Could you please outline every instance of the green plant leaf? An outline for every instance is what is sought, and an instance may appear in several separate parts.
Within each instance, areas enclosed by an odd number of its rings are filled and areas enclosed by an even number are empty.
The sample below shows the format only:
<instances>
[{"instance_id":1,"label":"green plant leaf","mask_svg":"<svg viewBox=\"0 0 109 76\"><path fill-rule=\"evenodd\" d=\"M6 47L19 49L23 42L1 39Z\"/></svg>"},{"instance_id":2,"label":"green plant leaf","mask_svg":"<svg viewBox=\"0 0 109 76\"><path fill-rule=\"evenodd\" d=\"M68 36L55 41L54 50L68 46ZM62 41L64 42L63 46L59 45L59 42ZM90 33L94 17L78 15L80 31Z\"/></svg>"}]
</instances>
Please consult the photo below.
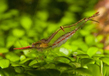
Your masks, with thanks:
<instances>
[{"instance_id":1,"label":"green plant leaf","mask_svg":"<svg viewBox=\"0 0 109 76\"><path fill-rule=\"evenodd\" d=\"M29 45L29 43L25 40L20 40L16 41L17 42L13 45L16 47L24 47Z\"/></svg>"},{"instance_id":2,"label":"green plant leaf","mask_svg":"<svg viewBox=\"0 0 109 76\"><path fill-rule=\"evenodd\" d=\"M39 62L36 60L34 60L30 62L29 65L30 66L34 65L35 64Z\"/></svg>"},{"instance_id":3,"label":"green plant leaf","mask_svg":"<svg viewBox=\"0 0 109 76\"><path fill-rule=\"evenodd\" d=\"M85 43L81 40L77 39L79 40L72 41L72 45L76 45L76 46L84 51L87 51L88 47L86 44L87 43Z\"/></svg>"},{"instance_id":4,"label":"green plant leaf","mask_svg":"<svg viewBox=\"0 0 109 76\"><path fill-rule=\"evenodd\" d=\"M76 71L77 72L82 75L87 76L87 75L91 75L91 71L87 69L83 68L77 68Z\"/></svg>"},{"instance_id":5,"label":"green plant leaf","mask_svg":"<svg viewBox=\"0 0 109 76\"><path fill-rule=\"evenodd\" d=\"M97 43L96 46L100 48L103 48L104 46L104 44L102 43Z\"/></svg>"},{"instance_id":6,"label":"green plant leaf","mask_svg":"<svg viewBox=\"0 0 109 76\"><path fill-rule=\"evenodd\" d=\"M105 63L109 65L109 57L101 57L100 59Z\"/></svg>"},{"instance_id":7,"label":"green plant leaf","mask_svg":"<svg viewBox=\"0 0 109 76\"><path fill-rule=\"evenodd\" d=\"M19 56L14 53L10 52L11 53L6 54L6 58L9 59L9 60L14 62L19 60L21 58Z\"/></svg>"},{"instance_id":8,"label":"green plant leaf","mask_svg":"<svg viewBox=\"0 0 109 76\"><path fill-rule=\"evenodd\" d=\"M95 44L95 39L93 35L89 35L85 37L85 41L88 45L92 45Z\"/></svg>"},{"instance_id":9,"label":"green plant leaf","mask_svg":"<svg viewBox=\"0 0 109 76\"><path fill-rule=\"evenodd\" d=\"M5 0L1 0L0 3L0 8L1 6L0 11L0 13L2 13L7 10L8 6Z\"/></svg>"},{"instance_id":10,"label":"green plant leaf","mask_svg":"<svg viewBox=\"0 0 109 76\"><path fill-rule=\"evenodd\" d=\"M92 74L92 76L101 76L100 67L98 65L94 64L88 64L88 68L91 72Z\"/></svg>"},{"instance_id":11,"label":"green plant leaf","mask_svg":"<svg viewBox=\"0 0 109 76\"><path fill-rule=\"evenodd\" d=\"M46 66L47 64L47 62L43 61L41 62L35 63L31 65L31 66L36 68Z\"/></svg>"},{"instance_id":12,"label":"green plant leaf","mask_svg":"<svg viewBox=\"0 0 109 76\"><path fill-rule=\"evenodd\" d=\"M86 54L78 54L77 57L82 58L88 58L90 57Z\"/></svg>"},{"instance_id":13,"label":"green plant leaf","mask_svg":"<svg viewBox=\"0 0 109 76\"><path fill-rule=\"evenodd\" d=\"M98 50L98 48L96 47L90 47L87 52L87 53L91 58Z\"/></svg>"},{"instance_id":14,"label":"green plant leaf","mask_svg":"<svg viewBox=\"0 0 109 76\"><path fill-rule=\"evenodd\" d=\"M4 72L0 67L0 74L1 76L5 76Z\"/></svg>"},{"instance_id":15,"label":"green plant leaf","mask_svg":"<svg viewBox=\"0 0 109 76\"><path fill-rule=\"evenodd\" d=\"M86 36L90 34L90 32L86 30L80 30L80 33L84 36Z\"/></svg>"},{"instance_id":16,"label":"green plant leaf","mask_svg":"<svg viewBox=\"0 0 109 76\"><path fill-rule=\"evenodd\" d=\"M23 55L21 55L20 58L21 61L25 60L27 58Z\"/></svg>"},{"instance_id":17,"label":"green plant leaf","mask_svg":"<svg viewBox=\"0 0 109 76\"><path fill-rule=\"evenodd\" d=\"M22 16L21 21L20 21L22 26L27 30L30 29L30 28L32 24L32 19L31 21L30 17L26 16Z\"/></svg>"},{"instance_id":18,"label":"green plant leaf","mask_svg":"<svg viewBox=\"0 0 109 76\"><path fill-rule=\"evenodd\" d=\"M6 53L10 51L6 48L0 48L0 53Z\"/></svg>"},{"instance_id":19,"label":"green plant leaf","mask_svg":"<svg viewBox=\"0 0 109 76\"><path fill-rule=\"evenodd\" d=\"M59 76L60 75L60 71L56 69L47 69L46 71L48 72L50 76Z\"/></svg>"},{"instance_id":20,"label":"green plant leaf","mask_svg":"<svg viewBox=\"0 0 109 76\"><path fill-rule=\"evenodd\" d=\"M7 39L6 47L9 48L12 46L13 46L13 45L17 39L16 37L12 36L8 36Z\"/></svg>"},{"instance_id":21,"label":"green plant leaf","mask_svg":"<svg viewBox=\"0 0 109 76\"><path fill-rule=\"evenodd\" d=\"M109 76L109 66L108 65L104 65L104 73L103 71L104 75L105 76Z\"/></svg>"},{"instance_id":22,"label":"green plant leaf","mask_svg":"<svg viewBox=\"0 0 109 76\"><path fill-rule=\"evenodd\" d=\"M9 65L10 63L8 59L0 59L0 66L1 68L5 68L9 67Z\"/></svg>"},{"instance_id":23,"label":"green plant leaf","mask_svg":"<svg viewBox=\"0 0 109 76\"><path fill-rule=\"evenodd\" d=\"M89 58L82 58L81 61L82 66L86 65L92 62L93 62L93 60Z\"/></svg>"},{"instance_id":24,"label":"green plant leaf","mask_svg":"<svg viewBox=\"0 0 109 76\"><path fill-rule=\"evenodd\" d=\"M38 11L37 14L37 16L40 20L46 21L49 15L47 11ZM43 21L41 21L41 22L42 22Z\"/></svg>"},{"instance_id":25,"label":"green plant leaf","mask_svg":"<svg viewBox=\"0 0 109 76\"><path fill-rule=\"evenodd\" d=\"M26 59L20 62L20 64L25 64L23 63L29 62L33 59L31 58L26 58Z\"/></svg>"},{"instance_id":26,"label":"green plant leaf","mask_svg":"<svg viewBox=\"0 0 109 76\"><path fill-rule=\"evenodd\" d=\"M12 32L14 36L18 37L22 37L25 33L25 31L20 29L14 29Z\"/></svg>"},{"instance_id":27,"label":"green plant leaf","mask_svg":"<svg viewBox=\"0 0 109 76\"><path fill-rule=\"evenodd\" d=\"M14 67L14 68L17 73L22 73L24 71L23 67Z\"/></svg>"},{"instance_id":28,"label":"green plant leaf","mask_svg":"<svg viewBox=\"0 0 109 76\"><path fill-rule=\"evenodd\" d=\"M99 42L103 39L103 35L99 35L95 38L97 38L97 42Z\"/></svg>"},{"instance_id":29,"label":"green plant leaf","mask_svg":"<svg viewBox=\"0 0 109 76\"><path fill-rule=\"evenodd\" d=\"M27 71L28 75L31 76L50 76L47 70L41 69L43 70L34 70L36 69ZM59 76L59 75L58 74L58 76Z\"/></svg>"},{"instance_id":30,"label":"green plant leaf","mask_svg":"<svg viewBox=\"0 0 109 76\"><path fill-rule=\"evenodd\" d=\"M69 76L69 74L64 72L63 73L62 72L60 76ZM73 75L72 74L72 76L73 76Z\"/></svg>"},{"instance_id":31,"label":"green plant leaf","mask_svg":"<svg viewBox=\"0 0 109 76\"><path fill-rule=\"evenodd\" d=\"M13 62L11 62L11 66L15 67L20 66L21 66L21 64Z\"/></svg>"},{"instance_id":32,"label":"green plant leaf","mask_svg":"<svg viewBox=\"0 0 109 76\"><path fill-rule=\"evenodd\" d=\"M55 63L56 61L65 63L69 63L71 60L71 59L65 56L59 56L57 57L54 58Z\"/></svg>"},{"instance_id":33,"label":"green plant leaf","mask_svg":"<svg viewBox=\"0 0 109 76\"><path fill-rule=\"evenodd\" d=\"M73 68L76 68L76 66L72 64L73 65L71 65L67 63L57 63L56 66L61 67Z\"/></svg>"},{"instance_id":34,"label":"green plant leaf","mask_svg":"<svg viewBox=\"0 0 109 76\"><path fill-rule=\"evenodd\" d=\"M64 48L60 48L60 52L67 56L68 54L69 56L69 53L68 49Z\"/></svg>"},{"instance_id":35,"label":"green plant leaf","mask_svg":"<svg viewBox=\"0 0 109 76\"><path fill-rule=\"evenodd\" d=\"M0 46L3 47L5 46L5 40L3 35L1 38L0 36Z\"/></svg>"}]
</instances>

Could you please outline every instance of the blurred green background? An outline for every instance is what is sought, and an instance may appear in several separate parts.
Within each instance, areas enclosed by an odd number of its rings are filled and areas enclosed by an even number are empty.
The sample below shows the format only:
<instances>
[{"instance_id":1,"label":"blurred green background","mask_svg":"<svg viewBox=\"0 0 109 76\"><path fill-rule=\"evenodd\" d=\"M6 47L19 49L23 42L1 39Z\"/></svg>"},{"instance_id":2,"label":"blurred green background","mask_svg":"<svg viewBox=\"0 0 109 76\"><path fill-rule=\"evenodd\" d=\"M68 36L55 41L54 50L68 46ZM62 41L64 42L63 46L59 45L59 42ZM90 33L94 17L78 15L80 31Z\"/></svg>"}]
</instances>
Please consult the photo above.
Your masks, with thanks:
<instances>
[{"instance_id":1,"label":"blurred green background","mask_svg":"<svg viewBox=\"0 0 109 76\"><path fill-rule=\"evenodd\" d=\"M77 32L76 31L75 35L64 44L60 47L53 49L47 49L50 51L44 52L36 51L35 49L29 50L13 50L13 48L25 47L44 38L46 39L47 38L59 28L60 28L60 26L73 24L85 17L89 17L93 15L96 11L94 9L98 1L99 0L46 0L0 0L0 68L0 76L37 76L87 76L91 76L89 75L96 76L104 75L108 76L109 74L108 69L109 71L109 59L104 57L104 53L103 49L104 45L100 42L103 38L103 36L101 35L94 36L93 33L97 33L99 31L95 28L97 23L94 23L90 21L86 23L84 27ZM104 65L104 68L100 66ZM104 73L103 72L103 68L104 70L105 68ZM105 63L107 64L105 66L104 63ZM49 71L49 75L47 74ZM105 56L108 57L108 55Z\"/></svg>"},{"instance_id":2,"label":"blurred green background","mask_svg":"<svg viewBox=\"0 0 109 76\"><path fill-rule=\"evenodd\" d=\"M92 9L94 9L94 6L97 2L97 0L93 0L89 1L87 0L81 1L83 0L78 1L74 0L54 0L56 1L50 0L14 0L0 0L0 36L0 48L6 48L11 51L13 50L13 47L21 47L29 45L33 43L33 42L37 42L39 40L43 38L47 38L55 31L60 27L58 26L69 25L75 23L79 20L85 17L88 17L94 14L96 12ZM84 30L80 33L84 33L85 32ZM90 27L89 28L90 30Z\"/></svg>"}]
</instances>

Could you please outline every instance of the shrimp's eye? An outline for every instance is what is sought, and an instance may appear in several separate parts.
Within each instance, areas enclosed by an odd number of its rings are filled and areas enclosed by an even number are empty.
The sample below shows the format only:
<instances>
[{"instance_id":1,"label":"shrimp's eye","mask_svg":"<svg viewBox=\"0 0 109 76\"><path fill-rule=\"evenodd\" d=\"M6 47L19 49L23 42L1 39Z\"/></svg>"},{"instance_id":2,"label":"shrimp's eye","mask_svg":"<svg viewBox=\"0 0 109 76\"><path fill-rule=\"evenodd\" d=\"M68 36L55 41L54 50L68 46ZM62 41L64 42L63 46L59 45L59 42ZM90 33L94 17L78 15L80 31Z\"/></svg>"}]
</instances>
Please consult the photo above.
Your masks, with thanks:
<instances>
[{"instance_id":1,"label":"shrimp's eye","mask_svg":"<svg viewBox=\"0 0 109 76\"><path fill-rule=\"evenodd\" d=\"M32 43L32 47L35 47L34 43L33 45Z\"/></svg>"}]
</instances>

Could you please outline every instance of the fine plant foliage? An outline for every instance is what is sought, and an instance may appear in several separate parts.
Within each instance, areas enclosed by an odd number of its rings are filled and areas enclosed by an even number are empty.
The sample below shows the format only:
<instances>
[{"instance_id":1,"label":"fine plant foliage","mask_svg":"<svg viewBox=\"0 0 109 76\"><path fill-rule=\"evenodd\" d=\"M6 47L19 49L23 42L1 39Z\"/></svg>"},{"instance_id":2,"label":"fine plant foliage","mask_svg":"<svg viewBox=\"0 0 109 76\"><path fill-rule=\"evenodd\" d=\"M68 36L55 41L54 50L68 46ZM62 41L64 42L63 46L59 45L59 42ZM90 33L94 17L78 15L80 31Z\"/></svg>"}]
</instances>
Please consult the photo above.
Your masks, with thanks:
<instances>
[{"instance_id":1,"label":"fine plant foliage","mask_svg":"<svg viewBox=\"0 0 109 76\"><path fill-rule=\"evenodd\" d=\"M90 20L71 37L66 43L59 47L54 48L50 48L42 50L38 50L34 48L32 49L28 49L18 50L20 49L15 50L12 48L16 48L25 47L44 38L48 38L55 30L61 26L68 26L75 23L83 18L87 18L93 15L96 11L93 10L93 9L97 2L97 0L86 0L82 1L82 0L78 1L74 0L0 0L0 52L0 76L109 76L109 53L108 51L103 49L104 47L103 43L101 43L102 37L103 39L102 35L95 36L94 34L98 32L97 28L96 30L96 24L100 24ZM55 39L50 43L50 44L54 44ZM59 34L55 37L60 37L61 34ZM63 28L61 32L65 33ZM99 22L99 20L94 19L94 20ZM100 15L100 10L99 13Z\"/></svg>"}]
</instances>

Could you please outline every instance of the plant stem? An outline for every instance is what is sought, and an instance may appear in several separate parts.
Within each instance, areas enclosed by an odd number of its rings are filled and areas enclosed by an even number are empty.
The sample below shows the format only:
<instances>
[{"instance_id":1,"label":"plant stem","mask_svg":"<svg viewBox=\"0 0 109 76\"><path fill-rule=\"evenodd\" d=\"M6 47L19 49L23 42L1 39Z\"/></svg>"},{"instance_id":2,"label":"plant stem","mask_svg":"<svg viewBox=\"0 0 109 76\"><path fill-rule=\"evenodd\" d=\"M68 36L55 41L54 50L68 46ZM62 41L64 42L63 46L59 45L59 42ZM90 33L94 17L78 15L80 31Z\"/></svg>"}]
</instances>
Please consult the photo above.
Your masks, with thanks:
<instances>
[{"instance_id":1,"label":"plant stem","mask_svg":"<svg viewBox=\"0 0 109 76\"><path fill-rule=\"evenodd\" d=\"M101 76L105 76L103 74L103 62L101 60Z\"/></svg>"}]
</instances>

